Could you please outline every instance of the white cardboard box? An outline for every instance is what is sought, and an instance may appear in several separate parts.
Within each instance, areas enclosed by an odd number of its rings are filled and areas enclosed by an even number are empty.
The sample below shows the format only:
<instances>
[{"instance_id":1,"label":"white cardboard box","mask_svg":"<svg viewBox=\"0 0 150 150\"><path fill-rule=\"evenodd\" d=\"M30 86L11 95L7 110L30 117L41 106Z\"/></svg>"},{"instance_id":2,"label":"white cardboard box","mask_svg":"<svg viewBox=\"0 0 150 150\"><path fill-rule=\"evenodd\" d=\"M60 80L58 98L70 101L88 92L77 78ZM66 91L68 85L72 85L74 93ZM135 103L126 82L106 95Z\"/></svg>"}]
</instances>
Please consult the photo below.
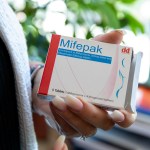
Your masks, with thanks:
<instances>
[{"instance_id":1,"label":"white cardboard box","mask_svg":"<svg viewBox=\"0 0 150 150\"><path fill-rule=\"evenodd\" d=\"M126 109L134 113L136 104L136 93L138 86L138 82L140 66L141 62L142 54L141 52L137 54L133 54L133 50L131 47L123 46L116 44L112 44L106 43L90 40L86 40L80 39L57 35L53 34L52 37L42 78L38 93L40 95L46 96L48 100L57 95L64 97L68 94L75 96L80 96L90 102L99 106L114 109Z\"/></svg>"}]
</instances>

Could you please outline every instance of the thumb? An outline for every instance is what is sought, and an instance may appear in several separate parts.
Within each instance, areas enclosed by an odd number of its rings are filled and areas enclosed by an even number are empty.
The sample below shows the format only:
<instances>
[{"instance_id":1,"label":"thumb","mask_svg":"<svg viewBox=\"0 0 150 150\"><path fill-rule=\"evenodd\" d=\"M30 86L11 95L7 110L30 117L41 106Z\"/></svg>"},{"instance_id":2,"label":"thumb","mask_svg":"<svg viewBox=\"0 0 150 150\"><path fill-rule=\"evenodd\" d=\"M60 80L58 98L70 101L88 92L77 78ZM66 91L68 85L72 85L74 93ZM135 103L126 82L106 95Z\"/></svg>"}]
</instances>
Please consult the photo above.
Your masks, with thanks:
<instances>
[{"instance_id":1,"label":"thumb","mask_svg":"<svg viewBox=\"0 0 150 150\"><path fill-rule=\"evenodd\" d=\"M65 142L65 137L66 136L63 135L59 136L59 137L56 141L54 145L54 146L53 150L68 150L68 148Z\"/></svg>"},{"instance_id":2,"label":"thumb","mask_svg":"<svg viewBox=\"0 0 150 150\"><path fill-rule=\"evenodd\" d=\"M108 33L101 35L99 35L93 38L93 40L98 41L109 43L116 44L120 44L123 38L123 34L124 35L127 33L123 30L116 30L112 31Z\"/></svg>"}]
</instances>

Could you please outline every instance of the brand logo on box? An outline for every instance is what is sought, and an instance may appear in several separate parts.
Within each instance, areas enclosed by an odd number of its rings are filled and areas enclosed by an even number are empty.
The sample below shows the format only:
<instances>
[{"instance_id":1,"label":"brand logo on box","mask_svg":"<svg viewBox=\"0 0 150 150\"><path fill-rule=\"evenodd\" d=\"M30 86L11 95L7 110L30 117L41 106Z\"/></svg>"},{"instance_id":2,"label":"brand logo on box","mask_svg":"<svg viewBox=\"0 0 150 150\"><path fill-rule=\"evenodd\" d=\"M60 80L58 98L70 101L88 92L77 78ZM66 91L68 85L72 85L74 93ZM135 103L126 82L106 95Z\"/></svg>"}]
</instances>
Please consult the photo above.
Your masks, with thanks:
<instances>
[{"instance_id":1,"label":"brand logo on box","mask_svg":"<svg viewBox=\"0 0 150 150\"><path fill-rule=\"evenodd\" d=\"M126 47L122 48L122 53L127 54L131 53L130 52L130 48Z\"/></svg>"},{"instance_id":2,"label":"brand logo on box","mask_svg":"<svg viewBox=\"0 0 150 150\"><path fill-rule=\"evenodd\" d=\"M60 48L68 48L74 50L80 51L81 52L88 53L92 52L96 54L98 53L102 54L102 47L100 47L100 45L95 46L86 44L78 43L80 41L66 40L62 38L60 42Z\"/></svg>"}]
</instances>

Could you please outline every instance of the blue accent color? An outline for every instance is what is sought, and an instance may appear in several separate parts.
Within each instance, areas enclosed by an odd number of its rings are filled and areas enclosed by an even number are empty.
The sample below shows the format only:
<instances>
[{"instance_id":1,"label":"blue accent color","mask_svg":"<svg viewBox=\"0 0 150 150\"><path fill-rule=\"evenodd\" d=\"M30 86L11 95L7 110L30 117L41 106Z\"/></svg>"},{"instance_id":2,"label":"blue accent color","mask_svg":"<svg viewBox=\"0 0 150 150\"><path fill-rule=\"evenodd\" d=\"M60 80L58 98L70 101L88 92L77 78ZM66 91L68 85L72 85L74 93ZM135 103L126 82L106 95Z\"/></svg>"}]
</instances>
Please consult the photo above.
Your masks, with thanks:
<instances>
[{"instance_id":1,"label":"blue accent color","mask_svg":"<svg viewBox=\"0 0 150 150\"><path fill-rule=\"evenodd\" d=\"M125 68L124 62L125 58L123 58L122 61L122 66Z\"/></svg>"},{"instance_id":2,"label":"blue accent color","mask_svg":"<svg viewBox=\"0 0 150 150\"><path fill-rule=\"evenodd\" d=\"M105 56L92 54L88 53L75 51L67 49L59 48L58 51L57 55L60 55L70 57L81 59L94 61L99 62L110 64L111 64L112 60L112 57Z\"/></svg>"},{"instance_id":3,"label":"blue accent color","mask_svg":"<svg viewBox=\"0 0 150 150\"><path fill-rule=\"evenodd\" d=\"M121 78L122 82L121 86L116 92L116 97L118 98L119 93L122 88L123 88L124 82L124 78L125 78L119 69L119 77Z\"/></svg>"}]
</instances>

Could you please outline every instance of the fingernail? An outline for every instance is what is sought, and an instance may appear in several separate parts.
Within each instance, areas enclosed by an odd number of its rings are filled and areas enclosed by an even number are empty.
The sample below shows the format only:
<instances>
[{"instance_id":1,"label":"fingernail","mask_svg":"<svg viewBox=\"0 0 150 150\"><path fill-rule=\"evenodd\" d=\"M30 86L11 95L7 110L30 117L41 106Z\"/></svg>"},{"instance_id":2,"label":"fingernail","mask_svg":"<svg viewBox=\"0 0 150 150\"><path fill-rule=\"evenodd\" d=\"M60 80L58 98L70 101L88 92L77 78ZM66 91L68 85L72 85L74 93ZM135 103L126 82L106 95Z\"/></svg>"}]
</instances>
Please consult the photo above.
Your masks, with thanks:
<instances>
[{"instance_id":1,"label":"fingernail","mask_svg":"<svg viewBox=\"0 0 150 150\"><path fill-rule=\"evenodd\" d=\"M110 115L110 116L113 120L113 121L117 122L121 122L124 121L125 117L124 116L120 111L116 110L114 110Z\"/></svg>"},{"instance_id":2,"label":"fingernail","mask_svg":"<svg viewBox=\"0 0 150 150\"><path fill-rule=\"evenodd\" d=\"M59 150L63 149L64 144L65 140L65 136L63 135L59 136L59 137L56 141L53 149L55 150Z\"/></svg>"},{"instance_id":3,"label":"fingernail","mask_svg":"<svg viewBox=\"0 0 150 150\"><path fill-rule=\"evenodd\" d=\"M65 111L66 109L66 105L64 101L61 97L57 96L52 100L52 102L55 107L61 111Z\"/></svg>"},{"instance_id":4,"label":"fingernail","mask_svg":"<svg viewBox=\"0 0 150 150\"><path fill-rule=\"evenodd\" d=\"M59 144L64 143L66 137L63 135L59 136L59 138L57 140L57 141Z\"/></svg>"},{"instance_id":5,"label":"fingernail","mask_svg":"<svg viewBox=\"0 0 150 150\"><path fill-rule=\"evenodd\" d=\"M117 30L113 30L120 33L123 35L127 34L127 32L125 30L121 29L115 29Z\"/></svg>"},{"instance_id":6,"label":"fingernail","mask_svg":"<svg viewBox=\"0 0 150 150\"><path fill-rule=\"evenodd\" d=\"M73 109L78 111L82 109L83 107L83 105L81 101L75 97L71 95L66 95L65 99L64 99L67 105Z\"/></svg>"}]
</instances>

